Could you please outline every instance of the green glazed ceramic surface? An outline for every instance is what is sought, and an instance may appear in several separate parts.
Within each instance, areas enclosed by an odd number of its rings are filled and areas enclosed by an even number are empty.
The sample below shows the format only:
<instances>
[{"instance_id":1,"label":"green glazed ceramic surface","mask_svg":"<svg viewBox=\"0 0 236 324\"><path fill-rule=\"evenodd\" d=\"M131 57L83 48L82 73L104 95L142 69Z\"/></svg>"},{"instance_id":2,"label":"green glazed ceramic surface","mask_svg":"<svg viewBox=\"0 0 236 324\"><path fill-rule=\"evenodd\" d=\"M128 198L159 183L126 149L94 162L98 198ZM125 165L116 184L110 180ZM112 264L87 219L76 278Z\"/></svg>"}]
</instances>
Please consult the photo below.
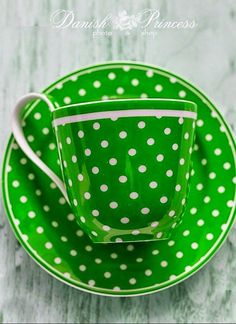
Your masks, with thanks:
<instances>
[{"instance_id":1,"label":"green glazed ceramic surface","mask_svg":"<svg viewBox=\"0 0 236 324\"><path fill-rule=\"evenodd\" d=\"M187 198L192 149L195 125L196 112L192 112L192 117L188 116L194 109L196 105L182 101L173 101L154 99L125 100L115 100L96 102L85 105L70 106L56 110L53 114L53 120L63 176L73 211L78 223L94 242L125 242L166 239L181 220Z\"/></svg>"},{"instance_id":2,"label":"green glazed ceramic surface","mask_svg":"<svg viewBox=\"0 0 236 324\"><path fill-rule=\"evenodd\" d=\"M191 185L183 222L175 230L169 240L139 243L107 244L93 244L76 223L70 208L55 185L32 163L28 160L11 137L5 154L3 169L3 193L5 206L10 223L18 239L33 259L52 275L71 286L95 293L116 296L127 296L145 294L158 291L177 283L195 273L213 256L225 239L234 221L235 209L235 143L229 128L211 101L192 85L171 73L152 66L127 62L121 62L91 66L73 73L58 81L45 90L45 93L52 95L60 105L104 99L151 97L184 99L194 101L198 107L198 118L196 126L196 141L192 155L193 167L191 174ZM41 158L60 176L60 170L54 135L51 129L51 116L44 102L37 102L25 108L24 130L30 144Z\"/></svg>"}]
</instances>

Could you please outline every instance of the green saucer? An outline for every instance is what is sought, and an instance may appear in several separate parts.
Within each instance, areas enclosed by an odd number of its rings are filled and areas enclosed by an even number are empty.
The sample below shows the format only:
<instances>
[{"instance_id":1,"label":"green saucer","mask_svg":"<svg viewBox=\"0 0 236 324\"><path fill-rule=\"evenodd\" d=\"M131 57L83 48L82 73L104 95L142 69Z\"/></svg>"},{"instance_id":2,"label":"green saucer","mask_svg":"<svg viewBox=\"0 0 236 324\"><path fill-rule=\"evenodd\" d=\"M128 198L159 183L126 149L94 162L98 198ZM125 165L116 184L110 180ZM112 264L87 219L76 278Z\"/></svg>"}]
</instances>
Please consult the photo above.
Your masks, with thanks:
<instances>
[{"instance_id":1,"label":"green saucer","mask_svg":"<svg viewBox=\"0 0 236 324\"><path fill-rule=\"evenodd\" d=\"M60 105L105 99L148 97L185 99L196 102L198 106L198 117L196 133L196 142L193 154L193 169L191 175L191 186L185 214L182 224L174 230L171 240L141 243L95 244L85 235L75 222L75 218L61 193L56 187L21 151L11 135L4 158L3 171L3 194L5 206L9 220L17 238L29 254L41 267L60 280L74 287L98 294L117 296L129 296L146 294L167 288L187 278L201 268L216 252L224 241L233 223L235 214L235 186L236 182L235 157L235 143L229 127L210 100L192 85L171 73L152 66L127 62L113 62L85 68L66 76L47 88L44 92L53 96ZM47 165L60 177L60 171L54 136L51 127L50 114L42 102L37 101L25 108L24 123L25 134L32 147Z\"/></svg>"}]
</instances>

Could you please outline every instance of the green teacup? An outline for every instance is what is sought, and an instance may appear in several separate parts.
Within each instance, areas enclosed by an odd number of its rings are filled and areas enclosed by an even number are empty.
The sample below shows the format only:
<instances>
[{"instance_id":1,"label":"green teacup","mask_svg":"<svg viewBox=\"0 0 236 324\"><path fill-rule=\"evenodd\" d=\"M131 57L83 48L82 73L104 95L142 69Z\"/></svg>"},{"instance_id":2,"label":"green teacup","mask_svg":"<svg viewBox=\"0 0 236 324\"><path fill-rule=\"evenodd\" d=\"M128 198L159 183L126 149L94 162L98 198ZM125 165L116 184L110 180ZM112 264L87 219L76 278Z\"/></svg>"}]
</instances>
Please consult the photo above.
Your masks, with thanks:
<instances>
[{"instance_id":1,"label":"green teacup","mask_svg":"<svg viewBox=\"0 0 236 324\"><path fill-rule=\"evenodd\" d=\"M25 147L26 142L20 129L20 123L14 118L13 132L18 142L27 155L57 183L61 190L69 201L78 223L94 242L100 243L141 241L166 239L181 220L185 207L189 189L189 179L191 168L191 155L194 139L194 132L197 108L195 103L182 100L138 99L116 100L69 105L55 109L47 97L42 95L36 97L46 101L52 111L52 117L58 148L65 189L62 183L29 149ZM24 103L30 99L35 98L36 94L24 98L18 105L16 113Z\"/></svg>"}]
</instances>

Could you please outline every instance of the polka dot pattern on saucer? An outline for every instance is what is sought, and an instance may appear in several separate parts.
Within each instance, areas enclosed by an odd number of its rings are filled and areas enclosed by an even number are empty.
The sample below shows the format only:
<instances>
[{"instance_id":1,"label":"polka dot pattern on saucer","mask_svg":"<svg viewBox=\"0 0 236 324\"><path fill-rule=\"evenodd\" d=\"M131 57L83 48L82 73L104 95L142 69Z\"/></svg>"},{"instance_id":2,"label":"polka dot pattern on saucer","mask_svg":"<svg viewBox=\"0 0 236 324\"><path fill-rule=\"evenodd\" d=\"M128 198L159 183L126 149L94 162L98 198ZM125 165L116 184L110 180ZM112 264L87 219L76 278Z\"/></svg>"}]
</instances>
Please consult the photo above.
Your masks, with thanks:
<instances>
[{"instance_id":1,"label":"polka dot pattern on saucer","mask_svg":"<svg viewBox=\"0 0 236 324\"><path fill-rule=\"evenodd\" d=\"M144 294L166 288L186 278L195 272L212 257L224 240L233 222L235 206L235 143L225 122L209 100L193 86L176 76L152 66L126 63L112 63L83 69L63 78L44 91L54 97L59 105L64 105L66 101L72 103L99 100L110 100L118 98L139 98L143 96L165 98L182 98L196 102L198 106L198 120L196 124L196 144L192 152L193 170L189 175L191 183L188 201L183 221L174 231L170 239L161 242L131 243L120 243L122 238L116 237L117 244L94 244L77 224L69 206L61 198L61 193L43 173L25 156L11 137L5 154L3 180L3 196L9 220L19 241L36 261L49 272L69 285L97 293L112 295L127 295ZM54 172L61 176L58 161L58 153L54 148L55 140L51 126L50 114L45 104L37 101L25 110L24 131L32 147L41 157L44 162L52 168ZM150 191L160 189L158 179L152 179L146 184ZM127 226L131 220L128 214L123 214L118 224ZM127 185L128 181L125 174L120 174L117 178L117 183ZM148 216L151 211L148 205L143 205L141 212L144 218ZM104 151L109 148L109 143L104 137L99 144ZM166 157L160 153L156 155L156 163L165 163ZM102 124L95 122L92 126L95 132L102 131ZM140 152L134 147L130 147L127 154L135 156ZM87 153L87 159L92 158L93 151L89 147L85 147ZM151 150L156 144L156 140L147 142L150 137L145 140ZM119 141L125 141L130 134L120 133ZM94 222L99 218L99 209L93 209ZM94 164L93 167L97 167L94 176L99 175L102 171L99 165ZM83 181L84 173L77 174L77 181ZM164 133L167 139L173 134L167 129ZM172 152L178 152L178 147L172 142ZM114 209L118 208L118 204L115 200L110 202ZM140 131L148 126L140 122ZM181 190L181 184L177 184L175 190ZM145 177L147 171L139 174ZM145 165L144 161L140 161L140 165ZM180 119L179 125L185 122ZM79 204L76 199L73 204ZM105 229L109 235L108 226ZM80 220L87 221L85 217Z\"/></svg>"}]
</instances>

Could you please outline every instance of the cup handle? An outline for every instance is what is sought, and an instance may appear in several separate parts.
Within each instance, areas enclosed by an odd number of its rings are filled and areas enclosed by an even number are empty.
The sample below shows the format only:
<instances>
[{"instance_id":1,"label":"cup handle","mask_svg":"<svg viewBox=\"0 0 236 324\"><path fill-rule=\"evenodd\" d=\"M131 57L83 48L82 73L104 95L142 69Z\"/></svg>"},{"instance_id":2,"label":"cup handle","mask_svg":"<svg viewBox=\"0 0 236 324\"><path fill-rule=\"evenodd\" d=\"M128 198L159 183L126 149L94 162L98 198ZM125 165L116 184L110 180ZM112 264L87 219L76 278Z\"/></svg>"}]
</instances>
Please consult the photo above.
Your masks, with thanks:
<instances>
[{"instance_id":1,"label":"cup handle","mask_svg":"<svg viewBox=\"0 0 236 324\"><path fill-rule=\"evenodd\" d=\"M31 161L35 164L55 183L69 204L69 201L65 186L62 180L42 161L32 149L29 145L27 141L23 132L22 126L21 119L22 108L29 102L34 99L39 99L44 101L48 106L51 113L55 110L54 106L50 100L46 95L37 93L29 93L19 99L15 106L12 118L12 128L13 134L18 144L22 150Z\"/></svg>"}]
</instances>

